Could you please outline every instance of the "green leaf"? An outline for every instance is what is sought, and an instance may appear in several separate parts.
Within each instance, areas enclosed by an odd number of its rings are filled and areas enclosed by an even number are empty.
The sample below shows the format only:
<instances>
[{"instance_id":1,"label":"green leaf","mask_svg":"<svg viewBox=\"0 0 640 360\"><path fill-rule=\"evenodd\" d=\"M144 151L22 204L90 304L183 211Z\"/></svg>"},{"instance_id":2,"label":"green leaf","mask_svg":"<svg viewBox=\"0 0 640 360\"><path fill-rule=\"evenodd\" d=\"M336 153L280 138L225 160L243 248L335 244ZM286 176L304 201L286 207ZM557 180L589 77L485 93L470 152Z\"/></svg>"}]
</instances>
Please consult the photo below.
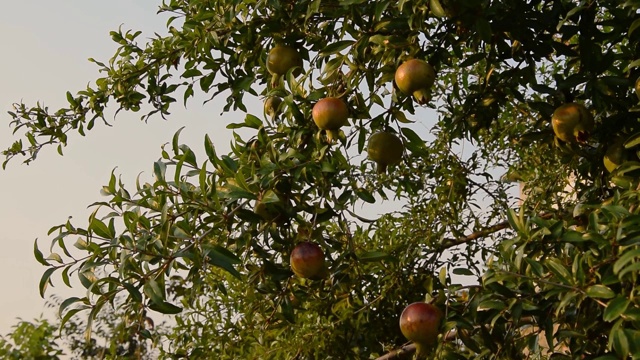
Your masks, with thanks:
<instances>
[{"instance_id":1,"label":"green leaf","mask_svg":"<svg viewBox=\"0 0 640 360\"><path fill-rule=\"evenodd\" d=\"M44 294L49 284L51 284L50 278L53 273L58 269L56 268L48 268L43 274L40 280L39 287L40 296L44 298Z\"/></svg>"},{"instance_id":2,"label":"green leaf","mask_svg":"<svg viewBox=\"0 0 640 360\"><path fill-rule=\"evenodd\" d=\"M166 296L165 293L165 289L161 288L157 281L153 279L150 279L144 284L143 289L144 294L149 298L150 298L153 303L159 304L164 302Z\"/></svg>"},{"instance_id":3,"label":"green leaf","mask_svg":"<svg viewBox=\"0 0 640 360\"><path fill-rule=\"evenodd\" d=\"M636 249L624 252L616 261L613 266L613 271L616 275L617 274L626 266L632 261L636 259L634 258L640 257L640 248L636 248Z\"/></svg>"},{"instance_id":4,"label":"green leaf","mask_svg":"<svg viewBox=\"0 0 640 360\"><path fill-rule=\"evenodd\" d=\"M166 176L166 168L167 168L165 163L161 161L156 161L153 166L154 174L156 178L156 180L162 183L166 182L165 174Z\"/></svg>"},{"instance_id":5,"label":"green leaf","mask_svg":"<svg viewBox=\"0 0 640 360\"><path fill-rule=\"evenodd\" d=\"M624 143L624 147L627 149L629 149L637 146L640 145L640 132L638 132L628 137Z\"/></svg>"},{"instance_id":6,"label":"green leaf","mask_svg":"<svg viewBox=\"0 0 640 360\"><path fill-rule=\"evenodd\" d=\"M539 277L543 277L544 275L544 268L539 262L528 257L525 257L524 260L529 264L532 271L535 276Z\"/></svg>"},{"instance_id":7,"label":"green leaf","mask_svg":"<svg viewBox=\"0 0 640 360\"><path fill-rule=\"evenodd\" d=\"M41 251L39 250L37 242L37 238L34 242L34 255L37 261L43 265L45 266L49 266L49 263L45 260L43 255Z\"/></svg>"},{"instance_id":8,"label":"green leaf","mask_svg":"<svg viewBox=\"0 0 640 360\"><path fill-rule=\"evenodd\" d=\"M241 274L237 271L233 265L241 263L241 260L232 253L226 249L222 247L218 246L209 246L205 245L205 254L209 263L226 271L235 277L241 280Z\"/></svg>"},{"instance_id":9,"label":"green leaf","mask_svg":"<svg viewBox=\"0 0 640 360\"><path fill-rule=\"evenodd\" d=\"M562 236L562 240L566 242L571 242L575 243L582 242L588 240L584 238L582 233L576 231L570 230L565 232Z\"/></svg>"},{"instance_id":10,"label":"green leaf","mask_svg":"<svg viewBox=\"0 0 640 360\"><path fill-rule=\"evenodd\" d=\"M618 356L622 358L628 358L630 348L629 341L624 331L624 328L620 327L617 327L612 330L610 335L612 338L613 347Z\"/></svg>"},{"instance_id":11,"label":"green leaf","mask_svg":"<svg viewBox=\"0 0 640 360\"><path fill-rule=\"evenodd\" d=\"M163 314L167 314L171 315L176 314L182 312L182 308L167 302L162 301L164 302L155 303L157 302L152 302L148 305L150 309Z\"/></svg>"},{"instance_id":12,"label":"green leaf","mask_svg":"<svg viewBox=\"0 0 640 360\"><path fill-rule=\"evenodd\" d=\"M491 26L488 20L484 18L480 17L479 17L477 18L476 19L476 28L479 35L482 40L486 43L490 43L492 38L492 31Z\"/></svg>"},{"instance_id":13,"label":"green leaf","mask_svg":"<svg viewBox=\"0 0 640 360\"><path fill-rule=\"evenodd\" d=\"M617 274L619 279L622 279L626 274L631 273L638 273L639 270L640 272L640 262L637 262L625 267Z\"/></svg>"},{"instance_id":14,"label":"green leaf","mask_svg":"<svg viewBox=\"0 0 640 360\"><path fill-rule=\"evenodd\" d=\"M78 238L76 242L74 243L74 247L75 247L80 250L87 250L88 246L88 243L82 238Z\"/></svg>"},{"instance_id":15,"label":"green leaf","mask_svg":"<svg viewBox=\"0 0 640 360\"><path fill-rule=\"evenodd\" d=\"M375 203L375 197L368 191L362 188L359 188L355 190L356 195L362 200L368 203Z\"/></svg>"},{"instance_id":16,"label":"green leaf","mask_svg":"<svg viewBox=\"0 0 640 360\"><path fill-rule=\"evenodd\" d=\"M63 261L60 255L56 253L51 253L47 258L47 260L50 260L55 261L59 263L63 263Z\"/></svg>"},{"instance_id":17,"label":"green leaf","mask_svg":"<svg viewBox=\"0 0 640 360\"><path fill-rule=\"evenodd\" d=\"M194 68L187 70L181 75L184 78L190 78L203 75L201 74L203 73L199 70Z\"/></svg>"},{"instance_id":18,"label":"green leaf","mask_svg":"<svg viewBox=\"0 0 640 360\"><path fill-rule=\"evenodd\" d=\"M607 322L611 322L615 320L622 314L625 312L630 303L630 302L626 297L619 296L612 300L608 303L603 315L603 320Z\"/></svg>"},{"instance_id":19,"label":"green leaf","mask_svg":"<svg viewBox=\"0 0 640 360\"><path fill-rule=\"evenodd\" d=\"M586 291L587 296L591 297L592 298L602 298L609 299L615 297L615 292L608 287L603 285L594 285L588 288Z\"/></svg>"},{"instance_id":20,"label":"green leaf","mask_svg":"<svg viewBox=\"0 0 640 360\"><path fill-rule=\"evenodd\" d=\"M95 217L95 213L93 217L92 215L91 224L90 222L89 230L94 232L94 234L107 239L111 239L115 236L111 232L108 226L103 222Z\"/></svg>"},{"instance_id":21,"label":"green leaf","mask_svg":"<svg viewBox=\"0 0 640 360\"><path fill-rule=\"evenodd\" d=\"M559 260L554 258L549 258L545 263L551 272L555 274L563 283L567 284L571 284L571 274L563 264Z\"/></svg>"},{"instance_id":22,"label":"green leaf","mask_svg":"<svg viewBox=\"0 0 640 360\"><path fill-rule=\"evenodd\" d=\"M490 310L491 309L498 310L502 310L506 308L506 304L502 301L495 299L489 299L483 301L478 304L478 311Z\"/></svg>"},{"instance_id":23,"label":"green leaf","mask_svg":"<svg viewBox=\"0 0 640 360\"><path fill-rule=\"evenodd\" d=\"M518 215L514 209L508 209L507 212L507 219L510 225L516 232L521 233L525 233L525 225L523 219Z\"/></svg>"},{"instance_id":24,"label":"green leaf","mask_svg":"<svg viewBox=\"0 0 640 360\"><path fill-rule=\"evenodd\" d=\"M341 51L355 43L355 41L351 40L342 40L328 45L320 52L320 56L325 57L329 55L337 53Z\"/></svg>"},{"instance_id":25,"label":"green leaf","mask_svg":"<svg viewBox=\"0 0 640 360\"><path fill-rule=\"evenodd\" d=\"M64 268L61 275L64 283L70 288L72 287L71 282L70 284L69 272L71 268L72 267L68 266Z\"/></svg>"},{"instance_id":26,"label":"green leaf","mask_svg":"<svg viewBox=\"0 0 640 360\"><path fill-rule=\"evenodd\" d=\"M364 252L357 255L358 259L363 262L376 262L388 259L390 257L388 253L377 251L372 251L368 252Z\"/></svg>"},{"instance_id":27,"label":"green leaf","mask_svg":"<svg viewBox=\"0 0 640 360\"><path fill-rule=\"evenodd\" d=\"M402 123L408 124L409 123L415 123L415 121L411 120L410 120L406 117L405 113L394 108L393 110L392 108L392 113L395 119Z\"/></svg>"},{"instance_id":28,"label":"green leaf","mask_svg":"<svg viewBox=\"0 0 640 360\"><path fill-rule=\"evenodd\" d=\"M141 303L143 298L142 299L142 295L138 289L131 284L125 282L121 282L122 286L126 289L133 300L137 303Z\"/></svg>"},{"instance_id":29,"label":"green leaf","mask_svg":"<svg viewBox=\"0 0 640 360\"><path fill-rule=\"evenodd\" d=\"M79 302L83 300L83 299L76 297L70 297L62 302L59 308L58 315L58 316L62 317L66 309L71 305L77 302Z\"/></svg>"},{"instance_id":30,"label":"green leaf","mask_svg":"<svg viewBox=\"0 0 640 360\"><path fill-rule=\"evenodd\" d=\"M88 270L84 270L86 271L78 272L78 277L81 283L86 289L91 289L93 293L98 292L100 290L92 285L97 281L97 278L93 272L94 271Z\"/></svg>"},{"instance_id":31,"label":"green leaf","mask_svg":"<svg viewBox=\"0 0 640 360\"><path fill-rule=\"evenodd\" d=\"M402 133L409 141L411 143L420 147L424 147L425 145L424 140L414 131L408 128L401 128Z\"/></svg>"},{"instance_id":32,"label":"green leaf","mask_svg":"<svg viewBox=\"0 0 640 360\"><path fill-rule=\"evenodd\" d=\"M250 128L259 129L261 128L263 124L261 120L257 117L253 115L249 114L245 117L245 124Z\"/></svg>"},{"instance_id":33,"label":"green leaf","mask_svg":"<svg viewBox=\"0 0 640 360\"><path fill-rule=\"evenodd\" d=\"M277 194L272 190L267 190L262 196L261 200L259 200L263 203L278 203L281 201Z\"/></svg>"},{"instance_id":34,"label":"green leaf","mask_svg":"<svg viewBox=\"0 0 640 360\"><path fill-rule=\"evenodd\" d=\"M454 268L452 272L457 275L464 275L471 276L475 274L470 270L466 268Z\"/></svg>"}]
</instances>

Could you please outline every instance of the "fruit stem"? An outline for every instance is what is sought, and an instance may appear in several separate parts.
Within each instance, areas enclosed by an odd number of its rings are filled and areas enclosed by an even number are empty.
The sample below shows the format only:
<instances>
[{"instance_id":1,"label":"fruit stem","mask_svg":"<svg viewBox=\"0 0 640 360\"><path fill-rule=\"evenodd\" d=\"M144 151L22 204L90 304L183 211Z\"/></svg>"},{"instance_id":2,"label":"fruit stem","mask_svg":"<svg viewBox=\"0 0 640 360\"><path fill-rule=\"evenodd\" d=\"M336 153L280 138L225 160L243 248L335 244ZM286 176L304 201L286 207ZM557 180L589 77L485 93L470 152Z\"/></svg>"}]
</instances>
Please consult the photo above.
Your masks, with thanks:
<instances>
[{"instance_id":1,"label":"fruit stem","mask_svg":"<svg viewBox=\"0 0 640 360\"><path fill-rule=\"evenodd\" d=\"M383 163L377 163L377 173L380 174L385 174L387 171L387 165Z\"/></svg>"},{"instance_id":2,"label":"fruit stem","mask_svg":"<svg viewBox=\"0 0 640 360\"><path fill-rule=\"evenodd\" d=\"M326 130L326 135L329 142L329 143L333 143L333 141L334 139L339 137L339 129L338 131L334 130Z\"/></svg>"},{"instance_id":3,"label":"fruit stem","mask_svg":"<svg viewBox=\"0 0 640 360\"><path fill-rule=\"evenodd\" d=\"M279 86L280 78L281 76L278 74L273 74L272 80L271 83L272 88L277 88Z\"/></svg>"},{"instance_id":4,"label":"fruit stem","mask_svg":"<svg viewBox=\"0 0 640 360\"><path fill-rule=\"evenodd\" d=\"M416 347L416 351L414 359L417 360L423 360L427 359L427 355L429 354L430 347L424 345L416 342L414 342L414 343Z\"/></svg>"}]
</instances>

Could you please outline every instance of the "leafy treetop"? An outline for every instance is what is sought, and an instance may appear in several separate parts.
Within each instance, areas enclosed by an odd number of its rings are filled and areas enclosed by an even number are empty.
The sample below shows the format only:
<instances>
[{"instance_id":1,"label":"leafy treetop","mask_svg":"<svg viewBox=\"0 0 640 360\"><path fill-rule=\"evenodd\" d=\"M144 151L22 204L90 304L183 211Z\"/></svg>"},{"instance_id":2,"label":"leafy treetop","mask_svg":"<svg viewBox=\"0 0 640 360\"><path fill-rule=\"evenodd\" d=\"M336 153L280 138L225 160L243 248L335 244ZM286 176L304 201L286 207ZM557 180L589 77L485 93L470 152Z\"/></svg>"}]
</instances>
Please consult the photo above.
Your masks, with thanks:
<instances>
[{"instance_id":1,"label":"leafy treetop","mask_svg":"<svg viewBox=\"0 0 640 360\"><path fill-rule=\"evenodd\" d=\"M67 222L51 229L54 251L46 259L36 245L35 257L47 267L40 284L42 293L57 272L68 286L76 276L87 290L87 296L70 298L60 306L65 320L84 309L93 317L119 294L127 296L122 307L133 321L148 310L175 315L176 324L163 349L165 357L201 358L213 353L219 359L253 358L268 359L390 359L410 356L416 347L407 346L398 326L399 315L409 303L426 300L438 306L445 314L434 356L445 359L514 359L534 356L611 359L640 357L640 298L636 297L639 263L637 95L640 2L636 0L417 0L413 1L317 0L166 0L159 11L170 15L167 34L139 43L140 32L117 30L110 35L120 46L110 62L94 61L104 75L85 90L67 94L69 107L55 111L16 103L10 125L26 134L3 153L8 161L20 155L30 163L46 145L57 145L60 151L74 131L83 135L105 117L106 107L167 117L175 101L186 103L199 92L213 100L226 97L225 111L246 111L245 119L226 125L230 129L249 128L251 135L234 134L231 153L221 154L205 134L203 156L179 141L179 131L154 164L154 180L139 180L131 191L113 173L85 227ZM379 131L395 134L401 142L402 161L379 174L364 152L369 136ZM565 142L555 137L550 122L576 120L553 113L557 107L573 102L584 105L595 122L593 129ZM296 243L315 242L324 251L326 272L316 280L293 276L289 257ZM323 132L312 119L314 104L330 96L347 104L349 125ZM420 81L411 95L397 90L396 68L412 58L426 61L436 74L435 83ZM285 74L268 64L270 50L278 45L295 49L304 61L292 58ZM387 204L390 198L401 202L402 208L372 218L361 213L365 203ZM245 102L276 97L264 114L248 114ZM514 181L521 183L523 200L513 198ZM603 156L614 164L611 174L603 165Z\"/></svg>"}]
</instances>

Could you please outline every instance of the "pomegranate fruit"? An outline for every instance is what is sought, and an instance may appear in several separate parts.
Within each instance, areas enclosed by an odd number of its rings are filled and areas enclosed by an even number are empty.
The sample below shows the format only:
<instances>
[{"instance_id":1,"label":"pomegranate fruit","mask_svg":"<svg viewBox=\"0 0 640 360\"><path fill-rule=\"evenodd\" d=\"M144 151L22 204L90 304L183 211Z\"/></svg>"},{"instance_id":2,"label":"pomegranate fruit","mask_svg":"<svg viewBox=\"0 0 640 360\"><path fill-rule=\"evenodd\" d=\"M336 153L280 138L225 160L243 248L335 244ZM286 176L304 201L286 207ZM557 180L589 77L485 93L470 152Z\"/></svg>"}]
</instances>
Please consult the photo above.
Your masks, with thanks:
<instances>
[{"instance_id":1,"label":"pomegranate fruit","mask_svg":"<svg viewBox=\"0 0 640 360\"><path fill-rule=\"evenodd\" d=\"M296 49L290 46L278 44L273 48L271 49L268 55L266 65L269 72L274 75L279 76L286 74L291 69L295 67L301 68L293 75L298 75L303 65L303 59Z\"/></svg>"},{"instance_id":2,"label":"pomegranate fruit","mask_svg":"<svg viewBox=\"0 0 640 360\"><path fill-rule=\"evenodd\" d=\"M425 104L431 99L430 90L434 84L436 75L432 66L423 60L415 59L411 59L399 66L395 74L395 81L400 91L407 95L413 95L419 104Z\"/></svg>"},{"instance_id":3,"label":"pomegranate fruit","mask_svg":"<svg viewBox=\"0 0 640 360\"><path fill-rule=\"evenodd\" d=\"M409 340L415 343L418 353L423 353L428 351L436 345L443 316L439 308L433 305L422 302L417 302L409 305L404 309L400 317L400 328L403 335Z\"/></svg>"},{"instance_id":4,"label":"pomegranate fruit","mask_svg":"<svg viewBox=\"0 0 640 360\"><path fill-rule=\"evenodd\" d=\"M292 250L290 257L290 264L293 272L300 277L310 279L316 279L322 276L325 266L325 262L324 253L318 244L310 242L301 242Z\"/></svg>"},{"instance_id":5,"label":"pomegranate fruit","mask_svg":"<svg viewBox=\"0 0 640 360\"><path fill-rule=\"evenodd\" d=\"M593 117L583 104L575 103L567 103L557 108L554 112L552 118L552 127L555 134L559 139L565 142L570 143L578 142L583 144L588 138L590 133L593 129L595 124Z\"/></svg>"},{"instance_id":6,"label":"pomegranate fruit","mask_svg":"<svg viewBox=\"0 0 640 360\"><path fill-rule=\"evenodd\" d=\"M401 161L404 150L404 146L401 140L394 134L390 132L378 132L370 136L367 147L367 152L370 159L377 163L377 173L385 173L388 166L397 164Z\"/></svg>"},{"instance_id":7,"label":"pomegranate fruit","mask_svg":"<svg viewBox=\"0 0 640 360\"><path fill-rule=\"evenodd\" d=\"M318 101L314 106L312 110L312 118L320 130L325 130L329 141L338 136L340 128L348 123L349 110L345 102L338 98L328 97Z\"/></svg>"},{"instance_id":8,"label":"pomegranate fruit","mask_svg":"<svg viewBox=\"0 0 640 360\"><path fill-rule=\"evenodd\" d=\"M265 114L272 118L274 118L280 113L279 108L282 102L282 99L278 97L271 97L267 98L264 104L264 110Z\"/></svg>"}]
</instances>

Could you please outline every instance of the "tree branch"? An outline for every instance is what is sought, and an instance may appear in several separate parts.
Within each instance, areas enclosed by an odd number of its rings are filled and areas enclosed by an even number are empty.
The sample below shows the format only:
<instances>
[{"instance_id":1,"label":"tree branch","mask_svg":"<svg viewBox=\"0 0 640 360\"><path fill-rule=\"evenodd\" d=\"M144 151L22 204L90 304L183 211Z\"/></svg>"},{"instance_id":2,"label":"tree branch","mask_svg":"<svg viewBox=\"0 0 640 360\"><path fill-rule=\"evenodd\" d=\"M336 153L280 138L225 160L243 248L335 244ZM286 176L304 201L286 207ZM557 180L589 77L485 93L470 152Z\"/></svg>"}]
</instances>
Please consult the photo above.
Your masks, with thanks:
<instances>
[{"instance_id":1,"label":"tree branch","mask_svg":"<svg viewBox=\"0 0 640 360\"><path fill-rule=\"evenodd\" d=\"M445 239L439 248L442 250L448 249L481 238L509 227L509 221L504 221L489 227L479 230L468 235L457 239ZM545 213L537 216L544 219L550 219L553 215L552 213Z\"/></svg>"},{"instance_id":2,"label":"tree branch","mask_svg":"<svg viewBox=\"0 0 640 360\"><path fill-rule=\"evenodd\" d=\"M408 344L404 345L398 349L390 351L390 352L375 359L376 360L399 360L408 359L413 356L416 351L416 346L413 342ZM457 330L451 330L444 337L443 341L446 342L454 340L457 336Z\"/></svg>"},{"instance_id":3,"label":"tree branch","mask_svg":"<svg viewBox=\"0 0 640 360\"><path fill-rule=\"evenodd\" d=\"M440 248L444 250L453 247L472 241L476 239L481 238L506 228L510 225L508 221L504 221L497 224L481 230L472 233L467 236L456 239L445 239Z\"/></svg>"},{"instance_id":4,"label":"tree branch","mask_svg":"<svg viewBox=\"0 0 640 360\"><path fill-rule=\"evenodd\" d=\"M411 343L406 345L405 345L398 349L392 351L376 359L377 360L394 360L407 359L415 353L416 349L415 344Z\"/></svg>"}]
</instances>

